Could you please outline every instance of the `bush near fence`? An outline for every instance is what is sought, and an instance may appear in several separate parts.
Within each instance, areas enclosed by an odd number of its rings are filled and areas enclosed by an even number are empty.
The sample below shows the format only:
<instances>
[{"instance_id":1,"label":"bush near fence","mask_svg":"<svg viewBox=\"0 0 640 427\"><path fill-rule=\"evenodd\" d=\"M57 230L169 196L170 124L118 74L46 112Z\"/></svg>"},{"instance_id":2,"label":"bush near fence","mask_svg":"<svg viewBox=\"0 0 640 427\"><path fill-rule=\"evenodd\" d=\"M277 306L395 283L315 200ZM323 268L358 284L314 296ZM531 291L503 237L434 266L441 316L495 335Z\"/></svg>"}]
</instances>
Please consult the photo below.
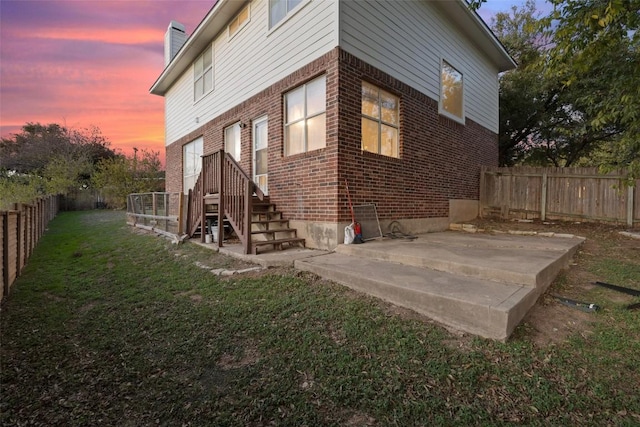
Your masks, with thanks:
<instances>
[{"instance_id":1,"label":"bush near fence","mask_svg":"<svg viewBox=\"0 0 640 427\"><path fill-rule=\"evenodd\" d=\"M495 167L483 167L480 176L480 217L500 216L505 219L514 218L521 218L546 220L550 219L625 224L630 227L640 226L640 180L631 181L626 171L616 171L604 174L599 172L597 168L556 168L522 167L503 168Z\"/></svg>"},{"instance_id":2,"label":"bush near fence","mask_svg":"<svg viewBox=\"0 0 640 427\"><path fill-rule=\"evenodd\" d=\"M42 236L49 221L55 217L59 210L59 196L48 196L39 198L30 204L15 204L14 209L6 211L0 211L0 239L3 243L0 247L0 257L2 261L0 268L0 277L1 281L0 292L0 299L9 294L11 287L21 272L39 240Z\"/></svg>"}]
</instances>

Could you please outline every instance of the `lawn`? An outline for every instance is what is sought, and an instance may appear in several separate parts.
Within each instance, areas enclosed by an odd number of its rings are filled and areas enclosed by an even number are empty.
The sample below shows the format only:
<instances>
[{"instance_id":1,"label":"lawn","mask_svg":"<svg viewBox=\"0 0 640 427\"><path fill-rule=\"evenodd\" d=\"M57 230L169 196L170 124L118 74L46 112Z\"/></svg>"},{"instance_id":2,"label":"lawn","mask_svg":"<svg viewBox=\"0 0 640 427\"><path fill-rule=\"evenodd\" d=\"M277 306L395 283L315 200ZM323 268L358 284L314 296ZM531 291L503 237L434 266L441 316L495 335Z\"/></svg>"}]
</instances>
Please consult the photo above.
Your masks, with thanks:
<instances>
[{"instance_id":1,"label":"lawn","mask_svg":"<svg viewBox=\"0 0 640 427\"><path fill-rule=\"evenodd\" d=\"M62 213L54 220L1 309L0 424L5 425L82 425L305 426L558 425L640 425L640 310L626 310L627 305L640 300L582 283L593 278L640 289L640 241L622 241L611 233L611 240L587 245L576 258L576 264L553 284L549 292L589 299L603 308L590 315L552 302L547 295L506 344L451 332L420 316L293 269L273 269L231 276L217 276L195 264L228 269L245 267L239 262L192 244L172 245L168 240L127 228L122 212L97 211ZM575 315L577 327L553 340L539 340L539 335L550 308L563 314L561 327ZM622 244L628 251L615 250Z\"/></svg>"}]
</instances>

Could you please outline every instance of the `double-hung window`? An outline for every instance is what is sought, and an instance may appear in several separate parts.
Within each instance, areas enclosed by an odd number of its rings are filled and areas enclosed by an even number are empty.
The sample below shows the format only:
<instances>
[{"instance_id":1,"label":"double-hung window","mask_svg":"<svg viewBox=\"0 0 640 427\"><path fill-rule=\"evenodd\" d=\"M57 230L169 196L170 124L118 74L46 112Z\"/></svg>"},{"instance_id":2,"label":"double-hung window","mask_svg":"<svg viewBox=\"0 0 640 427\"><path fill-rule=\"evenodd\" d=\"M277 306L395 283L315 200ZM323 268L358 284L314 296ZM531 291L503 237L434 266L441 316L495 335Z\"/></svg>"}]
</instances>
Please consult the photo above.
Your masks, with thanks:
<instances>
[{"instance_id":1,"label":"double-hung window","mask_svg":"<svg viewBox=\"0 0 640 427\"><path fill-rule=\"evenodd\" d=\"M464 124L464 102L463 79L463 74L443 59L441 69L441 88L439 108L440 113L453 119Z\"/></svg>"},{"instance_id":2,"label":"double-hung window","mask_svg":"<svg viewBox=\"0 0 640 427\"><path fill-rule=\"evenodd\" d=\"M391 93L385 91L374 85L367 82L362 82L362 106L361 110L362 118L361 126L362 138L361 144L362 150L393 157L399 157L399 98Z\"/></svg>"},{"instance_id":3,"label":"double-hung window","mask_svg":"<svg viewBox=\"0 0 640 427\"><path fill-rule=\"evenodd\" d=\"M285 18L285 16L295 9L298 5L307 0L269 0L269 28L273 28L277 24Z\"/></svg>"},{"instance_id":4,"label":"double-hung window","mask_svg":"<svg viewBox=\"0 0 640 427\"><path fill-rule=\"evenodd\" d=\"M212 45L208 45L210 46L198 57L194 63L194 101L197 101L213 89L213 52Z\"/></svg>"},{"instance_id":5,"label":"double-hung window","mask_svg":"<svg viewBox=\"0 0 640 427\"><path fill-rule=\"evenodd\" d=\"M183 146L183 191L186 193L193 188L201 171L203 150L203 138L199 137Z\"/></svg>"},{"instance_id":6,"label":"double-hung window","mask_svg":"<svg viewBox=\"0 0 640 427\"><path fill-rule=\"evenodd\" d=\"M285 155L292 155L319 149L326 147L326 76L321 76L285 94Z\"/></svg>"},{"instance_id":7,"label":"double-hung window","mask_svg":"<svg viewBox=\"0 0 640 427\"><path fill-rule=\"evenodd\" d=\"M240 162L241 158L241 126L239 122L224 129L224 137L225 151L233 157L236 162Z\"/></svg>"}]
</instances>

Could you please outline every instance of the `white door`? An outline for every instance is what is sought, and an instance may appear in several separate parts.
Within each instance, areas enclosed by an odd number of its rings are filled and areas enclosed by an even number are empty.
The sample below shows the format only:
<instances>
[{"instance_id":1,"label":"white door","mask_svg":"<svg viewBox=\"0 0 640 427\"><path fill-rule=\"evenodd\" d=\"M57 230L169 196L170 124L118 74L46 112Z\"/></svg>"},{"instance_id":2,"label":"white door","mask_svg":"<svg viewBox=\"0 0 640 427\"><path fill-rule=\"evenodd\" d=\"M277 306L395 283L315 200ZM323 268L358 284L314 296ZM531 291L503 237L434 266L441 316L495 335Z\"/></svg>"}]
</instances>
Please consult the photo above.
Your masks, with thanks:
<instances>
[{"instance_id":1,"label":"white door","mask_svg":"<svg viewBox=\"0 0 640 427\"><path fill-rule=\"evenodd\" d=\"M268 121L266 116L265 116L253 121L253 180L255 182L265 195L268 195Z\"/></svg>"}]
</instances>

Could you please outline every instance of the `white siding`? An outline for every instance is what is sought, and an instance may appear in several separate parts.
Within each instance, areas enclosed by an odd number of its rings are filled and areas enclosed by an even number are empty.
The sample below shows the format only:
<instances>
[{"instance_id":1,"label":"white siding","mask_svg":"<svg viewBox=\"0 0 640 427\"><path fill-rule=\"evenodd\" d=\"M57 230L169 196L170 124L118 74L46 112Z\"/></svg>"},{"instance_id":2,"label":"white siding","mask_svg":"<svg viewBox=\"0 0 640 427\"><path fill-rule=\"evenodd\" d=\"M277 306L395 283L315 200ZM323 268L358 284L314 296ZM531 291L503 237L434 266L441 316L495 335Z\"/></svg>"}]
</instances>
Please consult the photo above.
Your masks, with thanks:
<instances>
[{"instance_id":1,"label":"white siding","mask_svg":"<svg viewBox=\"0 0 640 427\"><path fill-rule=\"evenodd\" d=\"M318 58L336 47L337 18L335 0L310 0L285 22L272 31L268 30L268 0L253 0L251 4L251 15L250 22L229 40L226 28L214 39L214 90L197 103L193 102L193 67L189 67L167 92L165 96L165 125L167 146L171 143L205 123L290 74L297 69Z\"/></svg>"},{"instance_id":2,"label":"white siding","mask_svg":"<svg viewBox=\"0 0 640 427\"><path fill-rule=\"evenodd\" d=\"M429 1L340 1L340 44L341 48L438 101L439 97L440 73L440 64L442 57L464 74L465 116L498 133L498 71L480 51Z\"/></svg>"}]
</instances>

